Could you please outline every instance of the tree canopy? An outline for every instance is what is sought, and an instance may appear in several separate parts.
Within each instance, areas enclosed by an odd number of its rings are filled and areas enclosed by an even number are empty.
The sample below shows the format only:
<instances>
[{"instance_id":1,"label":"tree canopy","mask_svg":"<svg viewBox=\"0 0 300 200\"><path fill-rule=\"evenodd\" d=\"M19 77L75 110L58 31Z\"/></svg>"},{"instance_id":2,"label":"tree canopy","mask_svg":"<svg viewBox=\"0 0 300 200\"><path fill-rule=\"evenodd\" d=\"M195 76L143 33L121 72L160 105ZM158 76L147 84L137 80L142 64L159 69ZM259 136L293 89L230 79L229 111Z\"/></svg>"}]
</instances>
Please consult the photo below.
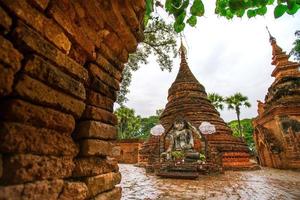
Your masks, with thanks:
<instances>
[{"instance_id":1,"label":"tree canopy","mask_svg":"<svg viewBox=\"0 0 300 200\"><path fill-rule=\"evenodd\" d=\"M230 96L225 99L225 101L227 105L229 110L231 109L235 110L237 117L238 125L241 137L242 136L244 136L242 130L242 128L240 122L240 111L242 106L249 107L247 108L251 107L251 105L248 100L248 97L243 95L242 94L238 92L233 95Z\"/></svg>"},{"instance_id":2,"label":"tree canopy","mask_svg":"<svg viewBox=\"0 0 300 200\"><path fill-rule=\"evenodd\" d=\"M294 15L298 11L300 7L300 0L238 0L216 0L215 13L220 16L225 17L228 19L232 19L234 17L242 17L246 14L248 18L251 18L260 15L262 16L266 14L270 5L274 5L275 7L273 12L275 18L279 18L286 13L290 15ZM152 14L154 10L154 6L158 6L163 7L168 14L174 17L174 21L173 26L175 31L179 33L185 29L186 23L193 27L197 24L197 17L202 17L205 13L205 8L204 4L202 0L166 0L163 6L160 0L146 0L145 24L147 24L149 19L151 19Z\"/></svg>"},{"instance_id":3,"label":"tree canopy","mask_svg":"<svg viewBox=\"0 0 300 200\"><path fill-rule=\"evenodd\" d=\"M300 59L300 30L299 30L295 32L296 39L293 44L294 45L290 53L290 55L294 56L295 60L297 60L299 63Z\"/></svg>"},{"instance_id":4,"label":"tree canopy","mask_svg":"<svg viewBox=\"0 0 300 200\"><path fill-rule=\"evenodd\" d=\"M124 139L137 138L139 134L141 127L141 118L140 116L136 116L135 113L134 109L127 108L127 107L122 106L119 108L115 110L117 111L114 112L117 117L118 121L117 129L118 131L118 139Z\"/></svg>"},{"instance_id":5,"label":"tree canopy","mask_svg":"<svg viewBox=\"0 0 300 200\"><path fill-rule=\"evenodd\" d=\"M232 130L233 131L233 135L237 137L243 137L245 140L250 150L253 152L255 151L255 146L253 138L253 134L254 130L252 124L252 119L244 119L240 120L241 127L243 134L242 136L239 130L239 124L237 120L234 120L228 123L228 124Z\"/></svg>"},{"instance_id":6,"label":"tree canopy","mask_svg":"<svg viewBox=\"0 0 300 200\"><path fill-rule=\"evenodd\" d=\"M167 23L162 19L158 17L153 17L149 22L145 28L144 35L144 41L140 43L135 53L129 55L129 59L127 64L125 66L123 73L123 78L121 84L120 90L118 93L117 103L120 105L124 105L124 103L128 100L126 96L129 92L129 88L132 78L132 72L138 70L140 66L148 63L149 55L154 55L158 64L162 70L166 70L171 71L173 64L173 58L177 57L177 52L176 39L177 35L174 31L172 25Z\"/></svg>"},{"instance_id":7,"label":"tree canopy","mask_svg":"<svg viewBox=\"0 0 300 200\"><path fill-rule=\"evenodd\" d=\"M118 139L134 139L132 138L141 139L146 139L149 137L150 133L150 129L159 123L159 113L160 113L162 109L160 109L156 111L157 115L155 115L143 118L135 113L135 110L124 106L121 106L114 112L118 119L118 123L117 127L118 133Z\"/></svg>"},{"instance_id":8,"label":"tree canopy","mask_svg":"<svg viewBox=\"0 0 300 200\"><path fill-rule=\"evenodd\" d=\"M209 93L208 96L208 98L217 110L223 110L224 106L224 98L220 95L216 93Z\"/></svg>"}]
</instances>

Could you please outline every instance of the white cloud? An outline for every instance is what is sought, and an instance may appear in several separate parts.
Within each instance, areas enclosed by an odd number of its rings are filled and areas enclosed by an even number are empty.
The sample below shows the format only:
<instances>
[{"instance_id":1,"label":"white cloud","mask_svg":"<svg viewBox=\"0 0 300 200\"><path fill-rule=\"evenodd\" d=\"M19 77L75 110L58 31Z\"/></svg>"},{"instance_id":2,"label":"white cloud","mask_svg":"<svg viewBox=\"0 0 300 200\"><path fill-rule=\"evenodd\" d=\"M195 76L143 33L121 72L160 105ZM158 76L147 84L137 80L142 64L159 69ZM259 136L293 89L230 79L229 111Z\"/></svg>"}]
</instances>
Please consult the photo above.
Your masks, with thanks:
<instances>
[{"instance_id":1,"label":"white cloud","mask_svg":"<svg viewBox=\"0 0 300 200\"><path fill-rule=\"evenodd\" d=\"M188 56L188 63L192 71L201 84L205 86L207 92L216 92L222 95L227 96L236 92L240 92L248 97L252 105L250 109L242 108L241 115L242 118L255 117L257 114L257 100L263 100L268 88L274 80L271 76L271 73L274 68L271 64L271 47L268 40L269 37L265 28L266 24L280 46L286 51L289 52L295 39L294 32L300 29L300 15L299 11L295 17L286 15L276 20L273 17L273 7L265 17L257 17L254 19L246 19L248 18L228 20L218 17L211 12L213 4L207 5L210 9L207 15L199 20L196 28L187 27L184 33L187 46ZM129 100L126 105L135 109L137 114L144 116L154 115L157 109L163 108L167 102L168 89L174 81L178 71L179 65L179 58L174 59L173 72L161 71L158 65L152 56L148 65L141 67L138 71L133 73L133 79L130 89ZM236 118L235 113L224 109L221 114L225 121L229 121Z\"/></svg>"}]
</instances>

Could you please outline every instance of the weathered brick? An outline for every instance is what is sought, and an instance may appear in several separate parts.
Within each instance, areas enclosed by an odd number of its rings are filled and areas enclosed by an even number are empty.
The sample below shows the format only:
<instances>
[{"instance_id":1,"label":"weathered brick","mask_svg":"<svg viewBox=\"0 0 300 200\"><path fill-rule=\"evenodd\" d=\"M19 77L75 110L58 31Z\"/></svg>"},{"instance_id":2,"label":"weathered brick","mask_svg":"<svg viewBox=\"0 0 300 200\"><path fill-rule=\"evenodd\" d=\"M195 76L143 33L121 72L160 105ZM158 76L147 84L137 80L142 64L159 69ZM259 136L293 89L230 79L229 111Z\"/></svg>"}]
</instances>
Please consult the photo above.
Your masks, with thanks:
<instances>
[{"instance_id":1,"label":"weathered brick","mask_svg":"<svg viewBox=\"0 0 300 200\"><path fill-rule=\"evenodd\" d=\"M95 11L96 7L94 7L92 1L89 1L88 5L84 0L79 0L81 1L72 1L73 6L76 13L78 17L77 19L77 23L84 31L83 33L92 41L96 47L99 47L100 45L108 34L109 32L108 30L104 28L102 16L97 13L102 11ZM97 18L94 17L97 16Z\"/></svg>"},{"instance_id":2,"label":"weathered brick","mask_svg":"<svg viewBox=\"0 0 300 200\"><path fill-rule=\"evenodd\" d=\"M119 37L125 45L129 53L131 53L135 51L137 46L137 42L136 39L132 33L130 29L126 23L120 12L120 6L118 2L116 1L106 1L100 5L103 7L102 11L103 17L107 24L117 33Z\"/></svg>"},{"instance_id":3,"label":"weathered brick","mask_svg":"<svg viewBox=\"0 0 300 200\"><path fill-rule=\"evenodd\" d=\"M93 106L87 105L85 110L82 116L83 119L94 120L100 121L106 123L113 124L111 125L116 125L117 123L117 117L112 113L108 111Z\"/></svg>"},{"instance_id":4,"label":"weathered brick","mask_svg":"<svg viewBox=\"0 0 300 200\"><path fill-rule=\"evenodd\" d=\"M94 176L107 173L110 172L117 172L119 171L118 164L116 160L111 160L105 159L98 157L86 157L84 158L79 158L75 159L75 167L73 171L73 176L77 177Z\"/></svg>"},{"instance_id":5,"label":"weathered brick","mask_svg":"<svg viewBox=\"0 0 300 200\"><path fill-rule=\"evenodd\" d=\"M74 142L70 136L63 135L53 130L35 127L17 123L4 122L0 124L0 151L7 153L30 153L40 155L45 155L62 156L60 155L69 156L74 156L78 153L78 149Z\"/></svg>"},{"instance_id":6,"label":"weathered brick","mask_svg":"<svg viewBox=\"0 0 300 200\"><path fill-rule=\"evenodd\" d=\"M118 70L117 67L113 66L105 57L98 53L97 56L96 63L100 66L107 72L117 80L120 81L122 80L122 75L121 71Z\"/></svg>"},{"instance_id":7,"label":"weathered brick","mask_svg":"<svg viewBox=\"0 0 300 200\"><path fill-rule=\"evenodd\" d=\"M2 178L3 174L3 163L2 156L0 153L0 180Z\"/></svg>"},{"instance_id":8,"label":"weathered brick","mask_svg":"<svg viewBox=\"0 0 300 200\"><path fill-rule=\"evenodd\" d=\"M0 187L1 200L17 200L30 199L34 200L49 199L57 199L59 195L62 190L64 184L63 180L55 179L57 180L45 181L47 180L42 181L38 181L31 183L15 185L8 186L4 186Z\"/></svg>"},{"instance_id":9,"label":"weathered brick","mask_svg":"<svg viewBox=\"0 0 300 200\"><path fill-rule=\"evenodd\" d=\"M114 32L110 32L105 38L105 40L103 41L119 59L120 61L125 62L127 61L128 57L128 53L124 45L120 39ZM122 53L125 49L126 53L127 56L122 56Z\"/></svg>"},{"instance_id":10,"label":"weathered brick","mask_svg":"<svg viewBox=\"0 0 300 200\"><path fill-rule=\"evenodd\" d=\"M87 199L88 195L88 189L85 183L81 182L72 182L66 181L64 184L63 189L60 195L59 196L58 200L70 200L68 199L77 200L82 200Z\"/></svg>"},{"instance_id":11,"label":"weathered brick","mask_svg":"<svg viewBox=\"0 0 300 200\"><path fill-rule=\"evenodd\" d=\"M111 172L109 173L92 177L88 177L84 179L84 181L86 184L89 190L89 192L91 196L95 196L100 193L106 191L110 190L114 188L116 184L119 184L121 180L121 174L119 173Z\"/></svg>"},{"instance_id":12,"label":"weathered brick","mask_svg":"<svg viewBox=\"0 0 300 200\"><path fill-rule=\"evenodd\" d=\"M29 2L30 3L36 7L40 10L42 11L46 9L48 5L50 0L28 0Z\"/></svg>"},{"instance_id":13,"label":"weathered brick","mask_svg":"<svg viewBox=\"0 0 300 200\"><path fill-rule=\"evenodd\" d=\"M108 86L96 77L94 76L90 76L90 84L89 84L92 89L106 96L112 100L115 101L117 97L117 92L112 88Z\"/></svg>"},{"instance_id":14,"label":"weathered brick","mask_svg":"<svg viewBox=\"0 0 300 200\"><path fill-rule=\"evenodd\" d=\"M59 67L65 72L71 75L77 79L83 81L81 82L86 82L88 78L87 70L70 58L65 54L60 51L53 45L31 28L26 25L20 21L18 21L17 26L14 31L14 36L19 39L19 42L22 41L20 45L22 48L26 47L26 51L31 50L38 54L43 56L55 63Z\"/></svg>"},{"instance_id":15,"label":"weathered brick","mask_svg":"<svg viewBox=\"0 0 300 200\"><path fill-rule=\"evenodd\" d=\"M90 58L95 59L96 57L95 51L95 47L92 41L87 38L85 34L84 35L81 29L81 28L77 26L74 20L75 16L73 15L75 11L73 7L69 2L67 6L63 1L55 1L57 2L51 4L48 9L49 14L50 14L53 18L69 35L75 41L85 50L88 54Z\"/></svg>"},{"instance_id":16,"label":"weathered brick","mask_svg":"<svg viewBox=\"0 0 300 200\"><path fill-rule=\"evenodd\" d=\"M63 72L62 72L54 66L38 56L35 56L27 62L24 71L31 76L52 86L62 89L63 91L83 100L85 100L86 96L84 85L80 82L69 76Z\"/></svg>"},{"instance_id":17,"label":"weathered brick","mask_svg":"<svg viewBox=\"0 0 300 200\"><path fill-rule=\"evenodd\" d=\"M113 146L111 142L104 141L96 139L86 139L79 142L80 144L80 155L83 156L107 156L111 155L112 146Z\"/></svg>"},{"instance_id":18,"label":"weathered brick","mask_svg":"<svg viewBox=\"0 0 300 200\"><path fill-rule=\"evenodd\" d=\"M124 67L124 64L122 63L126 63L121 61L120 61L118 57L114 55L112 51L105 43L101 43L99 48L100 52L96 52L102 55L111 63L121 71L123 71Z\"/></svg>"},{"instance_id":19,"label":"weathered brick","mask_svg":"<svg viewBox=\"0 0 300 200\"><path fill-rule=\"evenodd\" d=\"M0 62L0 97L8 95L12 92L12 88L14 79L14 71L10 68L4 67Z\"/></svg>"},{"instance_id":20,"label":"weathered brick","mask_svg":"<svg viewBox=\"0 0 300 200\"><path fill-rule=\"evenodd\" d=\"M21 200L22 198L23 191L24 189L24 185L22 184L18 184L20 185L3 186L0 186L0 200Z\"/></svg>"},{"instance_id":21,"label":"weathered brick","mask_svg":"<svg viewBox=\"0 0 300 200\"><path fill-rule=\"evenodd\" d=\"M99 4L101 5L102 2L100 2L97 0L90 0L88 4L83 0L81 0L81 4L84 8L86 11L86 15L93 19L95 29L98 30L104 29L105 25L105 22L102 16L102 12L101 14L103 8L101 6L95 6L95 4Z\"/></svg>"},{"instance_id":22,"label":"weathered brick","mask_svg":"<svg viewBox=\"0 0 300 200\"><path fill-rule=\"evenodd\" d=\"M15 88L16 92L22 97L38 103L46 106L50 106L59 109L61 109L67 112L72 114L76 117L80 117L83 112L85 108L85 106L84 102L74 98L68 95L54 89L37 80L33 79L26 75L23 75L18 82Z\"/></svg>"},{"instance_id":23,"label":"weathered brick","mask_svg":"<svg viewBox=\"0 0 300 200\"><path fill-rule=\"evenodd\" d=\"M87 94L86 103L103 109L107 110L111 112L113 111L114 101L111 99L99 93L95 92L91 90L87 90Z\"/></svg>"},{"instance_id":24,"label":"weathered brick","mask_svg":"<svg viewBox=\"0 0 300 200\"><path fill-rule=\"evenodd\" d=\"M7 31L9 31L12 24L12 20L2 7L0 5L0 26L4 28Z\"/></svg>"},{"instance_id":25,"label":"weathered brick","mask_svg":"<svg viewBox=\"0 0 300 200\"><path fill-rule=\"evenodd\" d=\"M131 3L132 6L137 15L137 16L140 16L137 14L140 14L141 13L143 17L144 15L144 14L146 6L146 2L143 0L137 0L133 2L132 1L128 2ZM139 17L137 18L141 19L141 17Z\"/></svg>"},{"instance_id":26,"label":"weathered brick","mask_svg":"<svg viewBox=\"0 0 300 200\"><path fill-rule=\"evenodd\" d=\"M38 180L55 179L70 177L72 174L73 169L75 165L73 162L73 157L64 157L46 156L42 156L27 154L19 154L15 155L6 155L2 157L4 162L3 169L4 173L0 181L5 184L16 184L34 181Z\"/></svg>"},{"instance_id":27,"label":"weathered brick","mask_svg":"<svg viewBox=\"0 0 300 200\"><path fill-rule=\"evenodd\" d=\"M95 76L105 83L109 86L113 87L114 89L118 91L120 88L119 86L120 82L115 79L108 74L98 66L94 64L90 64L88 67L88 69L91 73L94 77Z\"/></svg>"},{"instance_id":28,"label":"weathered brick","mask_svg":"<svg viewBox=\"0 0 300 200\"><path fill-rule=\"evenodd\" d=\"M116 139L117 135L117 130L114 126L110 125L95 121L83 121L79 123L77 129L75 136L78 139L87 138L106 139Z\"/></svg>"},{"instance_id":29,"label":"weathered brick","mask_svg":"<svg viewBox=\"0 0 300 200\"><path fill-rule=\"evenodd\" d=\"M23 100L13 99L14 100L9 100L1 103L0 108L0 112L4 120L18 122L37 127L44 128L53 129L59 132L63 133L67 135L71 135L75 127L75 120L72 115L67 114L48 108L40 106L34 105Z\"/></svg>"},{"instance_id":30,"label":"weathered brick","mask_svg":"<svg viewBox=\"0 0 300 200\"><path fill-rule=\"evenodd\" d=\"M122 188L120 187L115 187L115 188L109 191L99 194L93 198L96 200L116 200L121 199L122 193Z\"/></svg>"},{"instance_id":31,"label":"weathered brick","mask_svg":"<svg viewBox=\"0 0 300 200\"><path fill-rule=\"evenodd\" d=\"M129 26L132 32L138 40L139 42L140 40L138 39L141 39L143 37L141 33L142 31L142 29L140 23L136 14L132 6L130 1L120 1L120 6L122 15L124 18L126 22Z\"/></svg>"},{"instance_id":32,"label":"weathered brick","mask_svg":"<svg viewBox=\"0 0 300 200\"><path fill-rule=\"evenodd\" d=\"M12 68L14 72L16 72L20 69L21 65L21 61L23 58L22 54L19 53L14 47L11 42L7 40L2 36L0 34L0 60L11 67Z\"/></svg>"},{"instance_id":33,"label":"weathered brick","mask_svg":"<svg viewBox=\"0 0 300 200\"><path fill-rule=\"evenodd\" d=\"M88 57L87 53L78 45L73 45L71 49L69 54L68 55L69 57L81 65L84 65L86 62L88 58Z\"/></svg>"},{"instance_id":34,"label":"weathered brick","mask_svg":"<svg viewBox=\"0 0 300 200\"><path fill-rule=\"evenodd\" d=\"M31 6L25 1L19 1L3 0L2 2L13 12L21 19L23 20L29 25L34 28L60 49L68 53L70 49L71 45L71 43L60 27L56 24L55 24L53 20L46 17L41 13Z\"/></svg>"}]
</instances>

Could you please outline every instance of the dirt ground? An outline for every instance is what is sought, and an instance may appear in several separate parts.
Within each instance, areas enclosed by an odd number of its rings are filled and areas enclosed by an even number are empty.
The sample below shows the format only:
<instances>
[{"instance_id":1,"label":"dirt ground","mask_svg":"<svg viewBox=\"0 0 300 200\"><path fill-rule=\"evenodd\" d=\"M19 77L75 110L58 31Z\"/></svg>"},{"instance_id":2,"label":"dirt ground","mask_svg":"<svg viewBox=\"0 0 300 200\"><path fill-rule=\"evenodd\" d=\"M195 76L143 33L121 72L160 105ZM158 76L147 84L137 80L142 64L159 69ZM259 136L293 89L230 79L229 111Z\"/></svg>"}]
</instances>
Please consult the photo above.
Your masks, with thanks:
<instances>
[{"instance_id":1,"label":"dirt ground","mask_svg":"<svg viewBox=\"0 0 300 200\"><path fill-rule=\"evenodd\" d=\"M153 175L146 174L144 169L136 167L132 165L124 164L120 165L120 170L122 174L122 180L121 185L123 190L122 195L122 200L127 200L132 199L136 200L153 199L169 200L180 199L200 199L233 200L237 199L246 200L293 200L291 199L300 200L300 171L280 170L265 168L255 171L226 171L225 174L210 176L202 176L195 180L167 179L163 179Z\"/></svg>"}]
</instances>

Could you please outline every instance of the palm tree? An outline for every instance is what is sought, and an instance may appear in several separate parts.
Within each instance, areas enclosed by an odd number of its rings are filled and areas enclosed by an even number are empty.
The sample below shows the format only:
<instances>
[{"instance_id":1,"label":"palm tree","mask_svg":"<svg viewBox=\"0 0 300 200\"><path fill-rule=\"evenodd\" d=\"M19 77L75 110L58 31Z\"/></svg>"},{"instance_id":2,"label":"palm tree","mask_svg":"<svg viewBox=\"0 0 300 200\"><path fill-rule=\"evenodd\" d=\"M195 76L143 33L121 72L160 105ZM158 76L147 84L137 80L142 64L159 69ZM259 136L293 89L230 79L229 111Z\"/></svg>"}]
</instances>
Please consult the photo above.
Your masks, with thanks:
<instances>
[{"instance_id":1,"label":"palm tree","mask_svg":"<svg viewBox=\"0 0 300 200\"><path fill-rule=\"evenodd\" d=\"M224 98L220 95L216 93L209 93L208 95L208 99L209 99L216 109L221 110L223 110L224 106L223 104L224 102Z\"/></svg>"},{"instance_id":2,"label":"palm tree","mask_svg":"<svg viewBox=\"0 0 300 200\"><path fill-rule=\"evenodd\" d=\"M242 94L238 92L233 95L226 98L225 101L228 106L229 111L231 109L235 110L236 114L237 114L238 126L239 132L242 137L244 137L244 134L243 136L240 120L240 107L242 106L249 107L247 108L251 107L251 105L248 100L248 98L247 96L243 96Z\"/></svg>"}]
</instances>

